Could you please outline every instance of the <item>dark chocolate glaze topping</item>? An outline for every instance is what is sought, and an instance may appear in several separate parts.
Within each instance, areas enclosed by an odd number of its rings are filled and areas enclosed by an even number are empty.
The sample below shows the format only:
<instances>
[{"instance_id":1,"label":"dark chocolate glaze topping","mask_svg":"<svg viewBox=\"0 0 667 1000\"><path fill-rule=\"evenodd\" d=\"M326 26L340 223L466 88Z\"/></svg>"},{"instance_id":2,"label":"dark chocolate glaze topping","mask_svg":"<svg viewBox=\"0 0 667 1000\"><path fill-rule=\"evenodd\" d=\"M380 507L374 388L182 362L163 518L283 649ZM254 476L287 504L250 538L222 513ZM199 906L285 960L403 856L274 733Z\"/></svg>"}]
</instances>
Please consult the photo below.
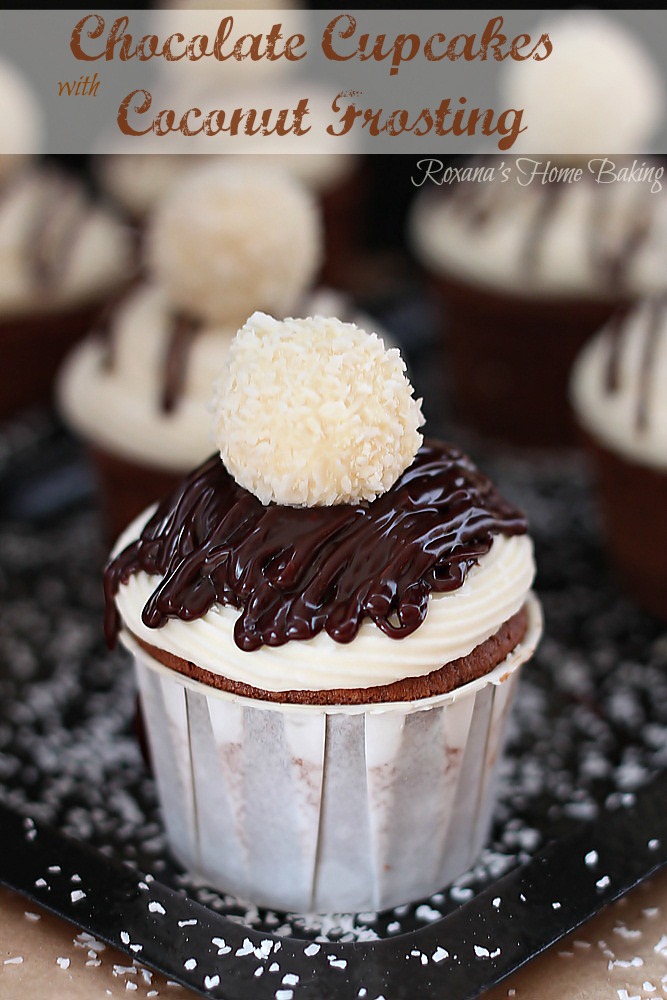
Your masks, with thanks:
<instances>
[{"instance_id":1,"label":"dark chocolate glaze topping","mask_svg":"<svg viewBox=\"0 0 667 1000\"><path fill-rule=\"evenodd\" d=\"M163 578L141 612L145 626L157 629L171 617L189 621L203 616L216 602L240 609L233 636L243 651L313 637L324 629L338 643L353 641L364 618L369 618L387 635L398 640L414 632L425 619L430 592L449 592L462 586L468 569L490 550L495 534L520 535L528 530L524 515L501 497L489 479L459 450L432 440L421 447L414 461L389 491L369 504L306 508L263 504L233 480L216 454L190 475L179 488L163 500L136 540L110 561L105 573L106 633L109 644L114 645L120 625L114 599L120 585L140 571Z\"/></svg>"}]
</instances>

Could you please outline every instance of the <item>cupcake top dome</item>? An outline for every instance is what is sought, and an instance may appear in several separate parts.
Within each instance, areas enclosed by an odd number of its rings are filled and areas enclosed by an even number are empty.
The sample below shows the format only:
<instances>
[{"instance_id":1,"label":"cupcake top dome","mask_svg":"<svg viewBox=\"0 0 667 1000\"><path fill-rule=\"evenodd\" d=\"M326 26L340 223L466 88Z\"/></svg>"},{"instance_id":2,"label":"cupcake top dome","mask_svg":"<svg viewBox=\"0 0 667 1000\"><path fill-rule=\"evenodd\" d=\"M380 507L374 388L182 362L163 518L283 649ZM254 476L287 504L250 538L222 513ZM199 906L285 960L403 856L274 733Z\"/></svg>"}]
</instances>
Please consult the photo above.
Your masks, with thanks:
<instances>
[{"instance_id":1,"label":"cupcake top dome","mask_svg":"<svg viewBox=\"0 0 667 1000\"><path fill-rule=\"evenodd\" d=\"M569 169L580 169L579 179L543 183L540 173L530 178L535 170L568 169L545 156L505 159L505 174L494 161L478 160L469 164L468 179L454 184L449 191L424 186L414 204L410 219L410 235L418 256L432 272L522 297L583 297L605 301L627 300L659 292L667 286L667 188L664 183L664 166L649 157L622 157L594 158Z\"/></svg>"},{"instance_id":2,"label":"cupcake top dome","mask_svg":"<svg viewBox=\"0 0 667 1000\"><path fill-rule=\"evenodd\" d=\"M631 154L643 148L661 123L665 110L665 92L661 73L648 51L626 26L616 22L606 12L578 11L552 18L534 32L548 31L554 48L548 59L538 62L529 60L522 64L509 59L503 66L500 88L505 106L524 109L524 120L530 127L517 141L514 151L553 151L568 157L587 155L597 152Z\"/></svg>"},{"instance_id":3,"label":"cupcake top dome","mask_svg":"<svg viewBox=\"0 0 667 1000\"><path fill-rule=\"evenodd\" d=\"M610 448L621 453L632 461L660 469L667 469L667 300L664 296L645 300L629 312L617 314L601 332L585 347L574 368L571 386L571 398L579 421L584 429Z\"/></svg>"},{"instance_id":4,"label":"cupcake top dome","mask_svg":"<svg viewBox=\"0 0 667 1000\"><path fill-rule=\"evenodd\" d=\"M286 316L312 282L320 262L320 221L313 200L305 189L284 173L216 166L190 172L174 189L157 212L148 235L148 263L157 283L166 289L174 306L200 321L238 327L256 307Z\"/></svg>"},{"instance_id":5,"label":"cupcake top dome","mask_svg":"<svg viewBox=\"0 0 667 1000\"><path fill-rule=\"evenodd\" d=\"M386 350L382 340L352 324L321 316L281 321L255 311L233 341L225 373L217 383L215 407L215 439L228 472L264 504L275 503L298 506L316 506L371 501L389 489L412 462L423 440L418 428L423 422L420 401L415 400L399 350Z\"/></svg>"}]
</instances>

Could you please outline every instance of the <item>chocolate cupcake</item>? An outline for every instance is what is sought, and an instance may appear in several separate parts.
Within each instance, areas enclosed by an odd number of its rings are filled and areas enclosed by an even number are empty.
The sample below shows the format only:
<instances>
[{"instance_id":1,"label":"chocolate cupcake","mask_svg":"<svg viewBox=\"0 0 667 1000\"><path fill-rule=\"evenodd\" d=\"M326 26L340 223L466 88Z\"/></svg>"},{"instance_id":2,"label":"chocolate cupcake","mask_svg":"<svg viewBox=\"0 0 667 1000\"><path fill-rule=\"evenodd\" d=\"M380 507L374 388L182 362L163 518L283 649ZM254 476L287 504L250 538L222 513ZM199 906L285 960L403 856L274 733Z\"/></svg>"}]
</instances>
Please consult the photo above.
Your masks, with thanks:
<instances>
[{"instance_id":1,"label":"chocolate cupcake","mask_svg":"<svg viewBox=\"0 0 667 1000\"><path fill-rule=\"evenodd\" d=\"M540 611L530 589L535 568L524 518L458 448L423 440L418 428L423 419L397 350L386 351L377 337L334 319L277 321L256 313L239 332L217 390L214 423L219 452L188 476L171 495L137 519L121 537L106 572L107 634L112 643L117 634L134 655L165 822L172 849L185 865L218 888L277 909L331 911L385 908L434 892L472 864L487 835L493 799L493 776L519 666L529 658L540 635Z\"/></svg>"},{"instance_id":2,"label":"chocolate cupcake","mask_svg":"<svg viewBox=\"0 0 667 1000\"><path fill-rule=\"evenodd\" d=\"M101 499L113 538L143 509L175 484L210 452L210 420L207 411L213 377L223 367L232 337L248 312L259 305L284 315L296 308L309 287L320 261L320 222L311 197L295 182L280 172L240 170L218 165L190 173L176 189L156 215L147 243L149 279L131 293L107 319L106 325L70 354L59 378L59 404L66 421L88 442L101 486Z\"/></svg>"},{"instance_id":3,"label":"chocolate cupcake","mask_svg":"<svg viewBox=\"0 0 667 1000\"><path fill-rule=\"evenodd\" d=\"M413 242L430 273L442 306L442 335L445 348L444 363L450 366L460 415L481 433L521 445L548 446L574 443L575 437L567 402L567 385L572 363L583 345L618 308L667 285L667 198L663 190L652 192L650 184L600 184L585 164L579 182L542 184L538 180L522 186L537 159L520 158L513 162L507 182L492 159L474 164L489 179L458 184L448 195L426 190L415 204L412 220Z\"/></svg>"},{"instance_id":4,"label":"chocolate cupcake","mask_svg":"<svg viewBox=\"0 0 667 1000\"><path fill-rule=\"evenodd\" d=\"M620 584L650 612L667 620L667 379L667 301L660 297L642 303L626 314L618 314L586 347L577 361L572 375L571 396L577 420L585 440L597 481L598 495L610 557Z\"/></svg>"},{"instance_id":5,"label":"chocolate cupcake","mask_svg":"<svg viewBox=\"0 0 667 1000\"><path fill-rule=\"evenodd\" d=\"M90 331L98 316L131 277L133 256L129 234L112 215L91 203L77 181L47 167L34 167L18 176L0 194L0 335L4 363L0 399L0 416L6 417L22 406L49 401L57 368L72 345Z\"/></svg>"}]
</instances>

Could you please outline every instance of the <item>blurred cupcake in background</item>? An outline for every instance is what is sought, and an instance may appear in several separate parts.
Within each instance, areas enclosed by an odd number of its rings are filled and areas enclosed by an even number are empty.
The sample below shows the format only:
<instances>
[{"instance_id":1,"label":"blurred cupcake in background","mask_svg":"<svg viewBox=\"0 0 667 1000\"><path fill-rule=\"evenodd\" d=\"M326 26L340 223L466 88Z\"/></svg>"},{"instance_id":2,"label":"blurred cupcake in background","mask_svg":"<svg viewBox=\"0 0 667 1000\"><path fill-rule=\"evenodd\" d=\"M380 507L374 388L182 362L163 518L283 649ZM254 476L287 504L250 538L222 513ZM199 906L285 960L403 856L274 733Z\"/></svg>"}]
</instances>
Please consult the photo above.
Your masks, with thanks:
<instances>
[{"instance_id":1,"label":"blurred cupcake in background","mask_svg":"<svg viewBox=\"0 0 667 1000\"><path fill-rule=\"evenodd\" d=\"M648 611L667 621L667 298L663 296L644 301L626 314L618 314L584 349L573 369L571 389L572 402L597 482L597 491L610 558L620 583Z\"/></svg>"},{"instance_id":2,"label":"blurred cupcake in background","mask_svg":"<svg viewBox=\"0 0 667 1000\"><path fill-rule=\"evenodd\" d=\"M11 132L11 149L24 148L25 153L0 153L0 339L3 361L0 389L0 417L7 417L21 407L48 400L56 370L68 349L89 330L100 310L130 277L132 268L132 251L129 233L110 212L93 204L79 181L50 164L40 164L34 155L40 140L39 109L26 84L10 65L0 62L0 119L7 149Z\"/></svg>"},{"instance_id":3,"label":"blurred cupcake in background","mask_svg":"<svg viewBox=\"0 0 667 1000\"><path fill-rule=\"evenodd\" d=\"M294 77L300 64L283 58L247 61L210 59L168 61L156 60L156 89L166 106L180 108L220 109L230 116L233 109L294 109L302 99L308 97L307 132L298 136L274 134L257 135L191 136L184 143L181 136L142 137L142 153L137 153L134 141L116 137L118 151L96 157L96 172L99 183L141 233L145 230L152 213L187 172L198 168L197 153L255 169L283 169L309 188L322 212L324 245L320 279L341 288L349 288L353 282L352 269L365 241L364 214L368 182L356 136L328 137L325 127L331 119L331 102L336 93L314 78ZM309 37L309 12L290 5L264 5L262 9L178 5L151 11L152 28L161 39L178 32L187 39L199 33L215 39L221 20L233 16L233 30L225 52L230 52L232 41L246 34L268 33L275 22L281 24L283 40L299 33Z\"/></svg>"},{"instance_id":4,"label":"blurred cupcake in background","mask_svg":"<svg viewBox=\"0 0 667 1000\"><path fill-rule=\"evenodd\" d=\"M206 148L196 147L199 153L207 152L207 160L254 171L280 169L308 188L318 205L323 225L323 248L319 273L320 279L345 290L352 284L350 272L362 250L364 238L364 207L367 182L361 159L350 145L347 150L334 154L317 150L317 145L303 143L303 152L285 153L276 152L211 154L213 139L208 138ZM95 168L100 185L134 226L143 231L150 227L151 216L170 193L189 173L201 167L201 157L183 153L117 153L97 157ZM252 97L238 97L244 107L261 106L260 100L291 108L299 98L295 90L289 89L270 99L265 92ZM324 96L312 92L308 94L312 113L324 113ZM204 107L220 105L212 99L200 102ZM234 107L234 97L227 95L224 102Z\"/></svg>"},{"instance_id":5,"label":"blurred cupcake in background","mask_svg":"<svg viewBox=\"0 0 667 1000\"><path fill-rule=\"evenodd\" d=\"M66 420L87 442L97 469L108 526L114 537L132 518L180 480L183 474L211 453L209 402L213 377L223 368L232 338L249 313L257 307L285 316L304 309L311 314L343 308L352 320L354 312L335 291L311 288L321 260L321 221L311 194L290 177L279 171L242 170L217 164L188 174L171 193L155 216L147 239L147 280L121 303L104 328L86 340L69 356L59 379L60 408Z\"/></svg>"},{"instance_id":6,"label":"blurred cupcake in background","mask_svg":"<svg viewBox=\"0 0 667 1000\"><path fill-rule=\"evenodd\" d=\"M547 446L574 443L575 437L567 402L567 384L572 362L585 342L619 307L667 287L667 196L659 179L663 171L660 161L630 155L635 148L643 148L661 120L665 100L660 76L645 51L603 14L579 15L550 25L554 51L543 63L505 68L503 106L523 107L530 126L517 142L513 154L524 144L530 155L481 158L470 163L480 178L446 188L425 182L412 210L411 239L417 255L431 275L442 306L442 330L461 416L483 434L521 445ZM612 178L635 164L642 180L626 182ZM558 155L535 154L539 147L559 150Z\"/></svg>"}]
</instances>

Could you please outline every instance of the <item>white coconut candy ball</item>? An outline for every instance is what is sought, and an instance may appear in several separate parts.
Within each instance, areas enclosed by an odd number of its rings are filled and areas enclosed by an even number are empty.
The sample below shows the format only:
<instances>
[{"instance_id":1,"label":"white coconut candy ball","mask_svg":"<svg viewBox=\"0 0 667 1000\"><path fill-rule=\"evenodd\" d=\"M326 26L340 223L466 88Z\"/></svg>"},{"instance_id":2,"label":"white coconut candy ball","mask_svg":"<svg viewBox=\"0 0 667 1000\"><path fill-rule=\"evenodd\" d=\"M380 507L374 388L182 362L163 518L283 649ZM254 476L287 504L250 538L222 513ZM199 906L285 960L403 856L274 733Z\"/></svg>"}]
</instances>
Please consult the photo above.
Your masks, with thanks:
<instances>
[{"instance_id":1,"label":"white coconut candy ball","mask_svg":"<svg viewBox=\"0 0 667 1000\"><path fill-rule=\"evenodd\" d=\"M661 72L648 51L630 29L609 17L605 12L578 11L552 18L530 32L536 39L544 31L549 33L554 48L548 58L541 61L509 62L503 66L501 93L505 106L524 109L523 124L529 128L516 142L513 152L529 149L536 153L582 154L597 153L634 153L642 148L661 123L665 109L665 90Z\"/></svg>"},{"instance_id":2,"label":"white coconut candy ball","mask_svg":"<svg viewBox=\"0 0 667 1000\"><path fill-rule=\"evenodd\" d=\"M281 321L256 311L238 332L231 348L226 370L214 388L214 437L224 464L236 481L263 502L295 506L317 506L370 501L391 488L403 471L411 465L423 439L418 429L423 423L420 400L415 399L399 350L385 348L382 340L351 323L319 316Z\"/></svg>"},{"instance_id":3,"label":"white coconut candy ball","mask_svg":"<svg viewBox=\"0 0 667 1000\"><path fill-rule=\"evenodd\" d=\"M22 163L25 157L37 153L42 135L42 119L38 101L27 80L14 66L4 60L0 60L0 185L9 179Z\"/></svg>"},{"instance_id":4,"label":"white coconut candy ball","mask_svg":"<svg viewBox=\"0 0 667 1000\"><path fill-rule=\"evenodd\" d=\"M149 233L148 260L157 281L167 290L173 304L189 314L212 323L238 327L252 311L260 308L282 316L290 313L313 280L321 261L322 245L321 219L312 195L300 184L282 171L242 167L233 168L220 164L191 171L174 186L156 214Z\"/></svg>"}]
</instances>

